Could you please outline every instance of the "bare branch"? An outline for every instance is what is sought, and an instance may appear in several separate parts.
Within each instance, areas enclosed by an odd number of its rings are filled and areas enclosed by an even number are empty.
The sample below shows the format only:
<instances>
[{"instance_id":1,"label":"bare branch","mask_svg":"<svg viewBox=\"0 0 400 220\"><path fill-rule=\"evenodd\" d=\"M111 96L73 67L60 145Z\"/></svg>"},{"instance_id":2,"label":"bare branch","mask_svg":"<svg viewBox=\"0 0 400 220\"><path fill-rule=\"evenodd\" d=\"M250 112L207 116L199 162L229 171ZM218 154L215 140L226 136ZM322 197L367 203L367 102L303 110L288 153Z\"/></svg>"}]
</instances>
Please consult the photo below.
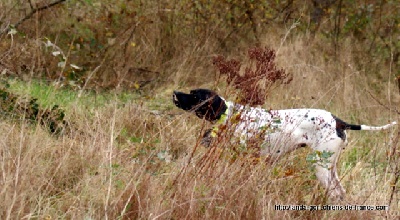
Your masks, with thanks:
<instances>
[{"instance_id":1,"label":"bare branch","mask_svg":"<svg viewBox=\"0 0 400 220\"><path fill-rule=\"evenodd\" d=\"M396 107L395 109L387 106L387 105L384 104L369 91L367 91L372 98L380 105L386 109L390 111L394 111L398 114L400 115L400 109L399 111Z\"/></svg>"},{"instance_id":2,"label":"bare branch","mask_svg":"<svg viewBox=\"0 0 400 220\"><path fill-rule=\"evenodd\" d=\"M34 10L33 3L32 5L32 0L28 0L30 6L32 10Z\"/></svg>"},{"instance_id":3,"label":"bare branch","mask_svg":"<svg viewBox=\"0 0 400 220\"><path fill-rule=\"evenodd\" d=\"M17 23L10 25L8 25L8 27L4 29L0 32L0 35L4 35L2 34L7 33L11 30L12 26L13 28L17 28L20 25L25 21L31 18L34 14L43 10L44 10L48 9L65 1L67 0L57 0L53 2L48 4L41 7L33 8L33 7L30 1L29 2L31 6L32 10L32 11L23 18L18 21Z\"/></svg>"}]
</instances>

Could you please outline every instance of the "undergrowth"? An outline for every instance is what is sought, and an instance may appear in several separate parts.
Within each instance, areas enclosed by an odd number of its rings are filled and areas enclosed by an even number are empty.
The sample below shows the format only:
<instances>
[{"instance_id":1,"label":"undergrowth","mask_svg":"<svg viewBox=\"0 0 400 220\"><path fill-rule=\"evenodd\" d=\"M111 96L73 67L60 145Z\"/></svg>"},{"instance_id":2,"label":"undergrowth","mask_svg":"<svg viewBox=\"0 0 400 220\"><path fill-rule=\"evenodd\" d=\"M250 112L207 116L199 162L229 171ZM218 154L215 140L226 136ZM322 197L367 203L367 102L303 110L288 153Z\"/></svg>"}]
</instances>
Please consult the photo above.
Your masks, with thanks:
<instances>
[{"instance_id":1,"label":"undergrowth","mask_svg":"<svg viewBox=\"0 0 400 220\"><path fill-rule=\"evenodd\" d=\"M226 135L217 147L204 148L200 144L203 132L210 125L176 108L171 101L172 90L204 87L213 89L231 101L259 105L267 109L296 108L318 108L325 109L351 123L380 125L399 118L399 47L398 43L399 5L394 1L366 4L360 1L319 1L327 4L296 1L159 1L66 1L32 14L16 27L8 26L54 1L7 1L0 2L0 75L2 83L0 99L0 219L259 219L366 219L377 218L396 219L400 216L399 189L400 185L399 128L380 132L348 131L349 145L344 149L338 164L340 179L347 191L346 199L340 204L330 204L305 160L311 149L304 148L287 155L272 165L264 163L243 150L240 145L230 143ZM389 211L276 211L274 205L389 205ZM50 119L63 115L70 128L68 132L53 136L41 119L48 114ZM289 83L281 86L271 86L273 81ZM271 62L267 65L259 65L260 58ZM225 65L229 70L216 78ZM275 74L265 76L265 68Z\"/></svg>"},{"instance_id":2,"label":"undergrowth","mask_svg":"<svg viewBox=\"0 0 400 220\"><path fill-rule=\"evenodd\" d=\"M1 205L1 218L88 218L159 219L182 218L200 219L207 218L219 219L302 218L397 218L396 210L398 194L398 159L397 152L399 134L380 132L368 137L363 133L350 138L358 141L351 143L338 165L343 183L348 191L347 198L341 205L390 205L389 212L376 211L276 211L274 205L340 205L330 203L308 166L306 158L310 151L305 148L287 155L273 165L264 163L250 154L240 154L232 148L239 147L228 140L229 135L219 142L217 147L204 148L200 145L201 135L206 125L192 116L183 114L172 105L170 92L160 93L154 97L135 97L121 100L120 95L104 95L110 99L91 109L92 102L79 102L79 91L56 87L35 82L25 85L21 82L10 83L10 90L23 95L22 87L35 90L32 95L42 97L42 103L51 103L59 101L61 105L70 106L66 111L68 120L75 128L68 134L53 138L43 127L31 127L27 121L6 120L1 122L2 181L4 201ZM90 100L90 93L81 93L85 98ZM364 153L356 153L355 148L362 148ZM56 96L40 96L49 92ZM71 98L54 99L64 95Z\"/></svg>"}]
</instances>

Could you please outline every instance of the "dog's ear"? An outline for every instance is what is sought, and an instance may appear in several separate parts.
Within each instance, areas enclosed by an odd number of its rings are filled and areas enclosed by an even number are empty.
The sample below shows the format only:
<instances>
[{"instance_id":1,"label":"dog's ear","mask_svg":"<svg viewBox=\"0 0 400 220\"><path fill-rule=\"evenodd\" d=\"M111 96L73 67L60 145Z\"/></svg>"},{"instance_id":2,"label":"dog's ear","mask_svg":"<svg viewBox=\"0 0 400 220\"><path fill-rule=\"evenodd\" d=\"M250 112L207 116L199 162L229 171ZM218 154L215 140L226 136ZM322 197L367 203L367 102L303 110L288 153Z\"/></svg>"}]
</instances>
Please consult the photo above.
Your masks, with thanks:
<instances>
[{"instance_id":1,"label":"dog's ear","mask_svg":"<svg viewBox=\"0 0 400 220\"><path fill-rule=\"evenodd\" d=\"M226 112L227 108L227 106L225 102L220 96L216 95L212 98L211 108L207 113L205 117L206 117L206 120L213 121L220 119L222 115Z\"/></svg>"},{"instance_id":2,"label":"dog's ear","mask_svg":"<svg viewBox=\"0 0 400 220\"><path fill-rule=\"evenodd\" d=\"M204 118L209 121L213 121L218 120L221 116L221 115L225 113L227 106L224 99L219 96L218 94L213 91L205 89L195 89L197 90L193 90L189 93L191 94L198 99L199 103L199 105L194 110L197 116L201 118Z\"/></svg>"}]
</instances>

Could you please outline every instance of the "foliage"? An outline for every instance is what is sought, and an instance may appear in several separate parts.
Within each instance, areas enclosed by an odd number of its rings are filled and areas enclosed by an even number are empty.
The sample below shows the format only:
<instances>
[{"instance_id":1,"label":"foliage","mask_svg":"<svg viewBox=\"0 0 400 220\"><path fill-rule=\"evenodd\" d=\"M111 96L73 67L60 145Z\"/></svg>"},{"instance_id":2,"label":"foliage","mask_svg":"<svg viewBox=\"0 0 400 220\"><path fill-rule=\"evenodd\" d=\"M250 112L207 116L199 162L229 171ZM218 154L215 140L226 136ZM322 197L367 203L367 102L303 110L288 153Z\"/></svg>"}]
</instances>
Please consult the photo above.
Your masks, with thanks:
<instances>
[{"instance_id":1,"label":"foliage","mask_svg":"<svg viewBox=\"0 0 400 220\"><path fill-rule=\"evenodd\" d=\"M267 48L253 48L248 50L248 56L251 63L245 67L243 75L241 75L241 63L235 59L227 60L222 56L215 57L213 63L219 71L221 76L226 76L227 83L236 89L241 91L238 102L242 104L257 105L261 105L265 103L266 98L273 87L282 84L289 84L293 78L282 69L277 69L275 62L275 57L276 55L274 50Z\"/></svg>"},{"instance_id":2,"label":"foliage","mask_svg":"<svg viewBox=\"0 0 400 220\"><path fill-rule=\"evenodd\" d=\"M354 45L354 55L358 57L357 68L374 75L381 64L391 62L394 70L399 70L400 45L397 39L400 33L399 6L395 0L362 2L358 0L346 1L333 0L293 1L262 1L258 0L246 1L233 0L225 1L160 1L81 1L71 0L46 10L37 11L38 16L27 19L10 34L1 36L4 40L1 52L9 51L8 55L2 58L3 68L16 75L29 71L24 67L30 64L26 58L34 55L36 61L35 74L55 80L63 77L82 87L84 85L89 88L114 88L119 86L132 89L139 89L150 84L155 84L178 70L168 68L172 63L179 62L195 49L199 55L191 58L186 62L197 62L199 57L210 53L208 44L218 53L236 53L249 44L260 44L269 33L275 33L279 26L298 24L295 36L300 33L311 33L314 38L325 39L324 43L332 46L323 52L334 59L340 56L341 49L346 47L346 39L350 38ZM18 54L13 51L21 51L20 47L11 46L11 40L20 45L36 38L48 40L65 52L63 59L74 66L60 70L59 60L34 42L23 46L27 54ZM6 10L11 7L29 11L30 7L41 7L41 4L31 6L26 2L19 2L14 5L3 4L5 21L11 21L25 16L15 10ZM35 23L41 27L40 33L36 33ZM2 22L3 27L10 22ZM400 76L397 71L393 75Z\"/></svg>"},{"instance_id":3,"label":"foliage","mask_svg":"<svg viewBox=\"0 0 400 220\"><path fill-rule=\"evenodd\" d=\"M315 151L311 153L308 155L307 156L306 160L312 168L314 170L316 165L326 168L329 168L328 165L330 162L329 158L335 153L333 152L327 151L323 150L325 151Z\"/></svg>"},{"instance_id":4,"label":"foliage","mask_svg":"<svg viewBox=\"0 0 400 220\"><path fill-rule=\"evenodd\" d=\"M9 92L5 89L0 89L0 107L1 115L6 118L12 119L23 120L27 120L34 123L38 123L46 128L51 133L58 134L66 129L67 129L68 123L64 118L65 114L64 110L60 109L58 105L54 105L51 109L44 109L40 108L38 102L37 104L37 99L29 99L25 100L18 96Z\"/></svg>"}]
</instances>

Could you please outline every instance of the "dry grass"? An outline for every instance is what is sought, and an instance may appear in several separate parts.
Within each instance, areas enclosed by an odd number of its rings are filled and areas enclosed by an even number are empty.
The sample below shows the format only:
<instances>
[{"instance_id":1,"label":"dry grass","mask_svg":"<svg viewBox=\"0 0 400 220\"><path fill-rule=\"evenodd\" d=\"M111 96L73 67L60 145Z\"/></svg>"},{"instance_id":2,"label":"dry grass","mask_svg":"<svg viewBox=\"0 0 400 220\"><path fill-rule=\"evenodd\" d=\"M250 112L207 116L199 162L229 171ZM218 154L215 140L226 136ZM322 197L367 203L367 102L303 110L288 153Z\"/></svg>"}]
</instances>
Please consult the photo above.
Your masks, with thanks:
<instances>
[{"instance_id":1,"label":"dry grass","mask_svg":"<svg viewBox=\"0 0 400 220\"><path fill-rule=\"evenodd\" d=\"M69 111L69 120L73 121L76 129L70 134L58 137L52 137L40 127L35 127L23 121L1 121L1 168L1 219L43 218L92 219L205 219L259 219L304 218L383 218L396 219L399 215L398 190L394 194L389 211L274 211L274 205L318 205L333 204L326 200L324 193L311 173L305 160L308 150L303 149L289 155L274 165L251 162L247 157L234 155L226 142L220 142L220 148L206 149L199 145L200 131L209 125L172 107L170 100L171 88L163 92L159 89L154 91L157 95L151 99L136 99L122 105L112 101L104 107L87 111L78 104ZM290 85L273 91L269 98L268 105L273 108L294 107L311 107L328 109L348 121L379 124L400 118L374 101L366 91L376 94L382 102L393 106L398 104L398 94L386 87L387 84L373 85L359 72L352 68L351 52L346 50L338 61L332 61L321 58L313 46L307 46L302 39L296 39L281 46L278 56L282 67L293 73L295 79ZM348 193L346 200L340 204L363 205L389 205L395 176L394 168L398 162L398 129L386 132L350 132L350 143L339 161L340 175ZM183 74L178 72L175 80L182 80ZM376 87L386 88L384 92L378 94ZM217 85L217 89L224 93L224 86ZM173 82L163 89L176 87ZM214 87L211 82L202 87ZM200 78L201 72L197 72L195 76Z\"/></svg>"},{"instance_id":2,"label":"dry grass","mask_svg":"<svg viewBox=\"0 0 400 220\"><path fill-rule=\"evenodd\" d=\"M157 13L158 2L149 1L146 11L141 12L146 20L128 20L133 28L141 22L144 26L136 30L137 36L129 36L131 29L112 31L122 43L109 46L110 50L94 50L98 57L86 51L71 50L70 62L82 61L81 66L89 65L88 74L95 71L92 60L101 60L101 68L92 77L105 77L101 83L119 86L124 78L138 76L129 72L129 68L150 66L155 68L151 75L152 86L143 88L145 94L122 102L116 96L100 107L92 103L88 106L81 103L87 94L80 87L78 92L69 89L73 101L63 106L74 129L65 135L52 136L43 128L24 120L2 118L0 122L0 199L0 219L233 219L381 219L397 219L400 215L399 175L400 171L399 128L381 132L349 132L349 144L339 160L338 169L348 196L340 205L391 205L388 211L276 211L274 205L336 205L327 199L305 159L310 149L300 149L272 165L254 161L249 157L235 154L230 143L221 140L218 148L203 148L199 144L202 131L211 125L175 108L171 101L172 91L202 87L214 89L230 101L238 95L223 82L216 82L214 78L216 70L211 64L213 55L222 51L213 35L226 30L211 24L200 41L195 41L190 29L181 35L167 37L169 23L160 21L162 15L151 20ZM400 121L400 114L389 110L400 106L400 95L396 89L393 70L382 62L375 64L381 68L377 73L358 67L360 55L352 38L346 39L336 59L330 56L332 48L325 45L328 41L295 32L296 28L287 30L271 25L269 33L261 38L261 44L276 49L278 65L294 75L291 84L273 89L264 107L273 109L288 108L320 108L327 109L347 122L379 125L392 121ZM64 44L67 55L70 42L90 47L90 37L78 32L74 33L84 39L81 43L76 39L63 38L63 26L45 26L38 21L57 17L53 11L39 15L22 26L28 37L0 36L1 70L28 80L26 87L18 88L20 94L29 92L29 80L39 74L56 78L61 74L57 66L58 60L43 48L44 33L53 33L56 44ZM229 49L229 56L241 57L249 45L248 41L231 41L239 47ZM101 23L92 22L89 26L78 30L97 30L99 36L107 36ZM123 47L132 42L137 43L120 53ZM84 9L75 12L84 19ZM58 91L57 84L48 94ZM51 97L54 102L60 101L58 97ZM110 14L115 13L109 3ZM164 41L159 40L158 36L165 36ZM64 19L65 24L74 21Z\"/></svg>"}]
</instances>

